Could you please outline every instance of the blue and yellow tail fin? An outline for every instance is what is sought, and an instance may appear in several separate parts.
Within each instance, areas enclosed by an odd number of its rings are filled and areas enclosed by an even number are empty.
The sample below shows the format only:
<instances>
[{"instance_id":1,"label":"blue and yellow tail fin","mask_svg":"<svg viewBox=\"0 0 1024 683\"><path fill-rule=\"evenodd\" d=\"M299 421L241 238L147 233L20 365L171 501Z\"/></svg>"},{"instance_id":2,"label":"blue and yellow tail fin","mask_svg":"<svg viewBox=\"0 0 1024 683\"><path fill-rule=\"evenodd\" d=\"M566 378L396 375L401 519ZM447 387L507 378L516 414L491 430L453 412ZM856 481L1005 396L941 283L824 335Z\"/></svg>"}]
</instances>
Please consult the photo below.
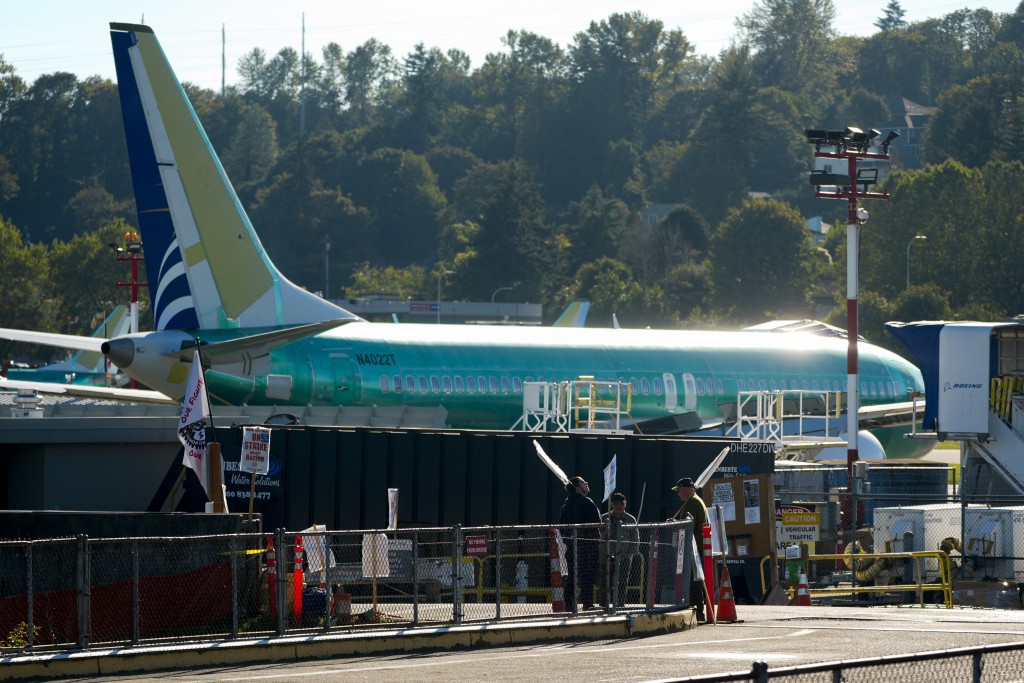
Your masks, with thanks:
<instances>
[{"instance_id":1,"label":"blue and yellow tail fin","mask_svg":"<svg viewBox=\"0 0 1024 683\"><path fill-rule=\"evenodd\" d=\"M151 28L141 25L111 23L111 35L123 117L156 330L181 329L239 328L302 324L358 317L291 283L276 269L264 250L179 81L172 70Z\"/></svg>"}]
</instances>

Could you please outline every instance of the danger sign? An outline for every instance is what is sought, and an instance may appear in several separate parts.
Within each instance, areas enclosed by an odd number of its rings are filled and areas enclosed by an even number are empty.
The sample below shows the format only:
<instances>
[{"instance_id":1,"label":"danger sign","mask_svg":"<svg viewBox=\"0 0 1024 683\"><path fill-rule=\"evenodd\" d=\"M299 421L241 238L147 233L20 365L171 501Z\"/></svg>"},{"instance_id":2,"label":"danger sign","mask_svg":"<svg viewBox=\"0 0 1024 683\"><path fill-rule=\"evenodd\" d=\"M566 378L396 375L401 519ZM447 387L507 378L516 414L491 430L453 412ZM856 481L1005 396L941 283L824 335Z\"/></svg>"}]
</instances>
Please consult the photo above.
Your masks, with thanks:
<instances>
[{"instance_id":1,"label":"danger sign","mask_svg":"<svg viewBox=\"0 0 1024 683\"><path fill-rule=\"evenodd\" d=\"M264 475L269 472L270 456L270 429L262 427L243 427L243 440L239 465L239 470Z\"/></svg>"}]
</instances>

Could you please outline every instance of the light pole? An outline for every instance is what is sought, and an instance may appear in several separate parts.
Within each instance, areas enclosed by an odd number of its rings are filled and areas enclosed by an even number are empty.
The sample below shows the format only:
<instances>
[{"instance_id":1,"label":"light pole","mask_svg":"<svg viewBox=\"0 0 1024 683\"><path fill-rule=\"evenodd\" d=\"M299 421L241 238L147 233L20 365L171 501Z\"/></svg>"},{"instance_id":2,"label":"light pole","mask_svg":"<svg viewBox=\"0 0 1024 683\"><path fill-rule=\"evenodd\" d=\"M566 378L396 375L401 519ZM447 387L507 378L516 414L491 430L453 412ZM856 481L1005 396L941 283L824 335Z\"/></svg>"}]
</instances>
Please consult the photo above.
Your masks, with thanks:
<instances>
[{"instance_id":1,"label":"light pole","mask_svg":"<svg viewBox=\"0 0 1024 683\"><path fill-rule=\"evenodd\" d=\"M441 283L444 276L455 273L454 271L448 270L440 272L437 283L437 324L440 324L441 318Z\"/></svg>"},{"instance_id":2,"label":"light pole","mask_svg":"<svg viewBox=\"0 0 1024 683\"><path fill-rule=\"evenodd\" d=\"M495 303L496 294L502 291L507 291L516 289L521 283L517 281L513 285L509 286L501 287L497 288L492 294L491 301L492 304Z\"/></svg>"},{"instance_id":3,"label":"light pole","mask_svg":"<svg viewBox=\"0 0 1024 683\"><path fill-rule=\"evenodd\" d=\"M908 241L907 250L907 264L906 289L909 291L911 279L911 247L916 240L925 240L928 238L923 235L916 235Z\"/></svg>"},{"instance_id":4,"label":"light pole","mask_svg":"<svg viewBox=\"0 0 1024 683\"><path fill-rule=\"evenodd\" d=\"M879 145L879 151L871 151L875 139L881 133L873 128L866 133L859 128L848 127L844 130L807 129L805 133L808 142L815 146L815 157L846 162L846 173L834 173L815 171L810 174L810 184L815 187L815 197L845 200L847 204L847 325L848 346L847 361L847 421L848 455L847 459L849 480L852 484L854 463L859 460L858 445L859 413L858 342L858 304L859 290L858 273L859 229L868 219L867 211L858 205L859 199L888 199L888 192L871 192L868 188L877 183L878 169L858 169L858 160L889 161L889 145L900 135L892 130Z\"/></svg>"}]
</instances>

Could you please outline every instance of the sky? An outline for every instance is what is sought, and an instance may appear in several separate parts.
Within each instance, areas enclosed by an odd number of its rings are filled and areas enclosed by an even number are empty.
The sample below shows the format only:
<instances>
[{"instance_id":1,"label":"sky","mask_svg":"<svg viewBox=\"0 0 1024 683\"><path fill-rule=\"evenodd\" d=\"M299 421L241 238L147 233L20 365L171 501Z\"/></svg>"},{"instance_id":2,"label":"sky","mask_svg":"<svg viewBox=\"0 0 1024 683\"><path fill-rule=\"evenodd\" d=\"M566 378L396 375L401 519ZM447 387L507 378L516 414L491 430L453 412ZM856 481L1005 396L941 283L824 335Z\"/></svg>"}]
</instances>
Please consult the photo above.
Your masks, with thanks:
<instances>
[{"instance_id":1,"label":"sky","mask_svg":"<svg viewBox=\"0 0 1024 683\"><path fill-rule=\"evenodd\" d=\"M505 50L500 39L510 30L525 30L542 35L566 48L575 34L614 13L637 11L663 22L667 29L680 29L700 54L716 56L736 34L735 20L761 3L757 0L539 0L441 0L372 0L367 4L330 0L290 2L263 0L179 0L142 3L128 0L0 0L0 53L29 84L40 75L60 71L72 72L82 79L94 75L115 80L109 37L109 22L145 23L153 28L180 80L219 91L221 82L222 26L226 34L226 83L238 83L236 65L241 57L258 46L272 56L284 47L301 48L303 12L306 30L306 51L321 59L321 46L336 41L346 53L373 37L390 46L395 57L402 59L419 43L445 50L457 48L469 54L474 69L482 65L485 55ZM1020 0L899 0L908 23L938 17L960 9L987 8L995 12L1013 12ZM836 29L843 35L870 35L889 0L833 0L837 11Z\"/></svg>"}]
</instances>

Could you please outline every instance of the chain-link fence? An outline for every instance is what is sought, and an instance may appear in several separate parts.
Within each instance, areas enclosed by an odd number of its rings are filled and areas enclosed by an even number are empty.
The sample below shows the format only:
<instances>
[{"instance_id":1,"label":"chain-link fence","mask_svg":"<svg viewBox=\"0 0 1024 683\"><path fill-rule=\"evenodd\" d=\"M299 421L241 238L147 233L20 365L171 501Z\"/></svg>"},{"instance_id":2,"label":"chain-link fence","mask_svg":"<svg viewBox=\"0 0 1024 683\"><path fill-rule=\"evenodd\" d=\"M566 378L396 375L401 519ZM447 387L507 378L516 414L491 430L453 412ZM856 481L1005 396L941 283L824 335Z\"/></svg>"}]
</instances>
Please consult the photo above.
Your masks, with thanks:
<instances>
[{"instance_id":1,"label":"chain-link fence","mask_svg":"<svg viewBox=\"0 0 1024 683\"><path fill-rule=\"evenodd\" d=\"M802 665L772 669L764 662L755 662L749 672L708 675L677 679L681 683L685 681L699 681L703 683L724 683L730 681L749 681L753 683L766 683L770 680L785 683L833 683L837 681L848 683L885 681L891 683L946 683L950 681L969 681L973 683L998 682L1019 680L1024 664L1024 642L1017 642L941 651L890 656L881 661L872 659Z\"/></svg>"},{"instance_id":2,"label":"chain-link fence","mask_svg":"<svg viewBox=\"0 0 1024 683\"><path fill-rule=\"evenodd\" d=\"M229 638L387 625L438 625L507 619L537 618L592 609L608 613L686 609L695 554L691 521L623 526L624 532L610 535L602 525L422 528L397 530L275 532L268 534L100 539L80 538L0 542L0 651L86 648L91 645Z\"/></svg>"},{"instance_id":3,"label":"chain-link fence","mask_svg":"<svg viewBox=\"0 0 1024 683\"><path fill-rule=\"evenodd\" d=\"M953 583L952 604L1024 609L1024 497L962 495L955 467L894 466L890 463L859 463L851 483L845 467L811 465L781 468L775 475L778 509L776 526L780 556L790 542L806 545L806 554L842 556L803 563L814 598L840 605L845 599L826 592L848 586L856 604L942 602L939 591L923 596L920 591L885 591L883 587L935 583L942 580L942 559L933 557L882 557L894 553L945 553L949 558L950 577ZM796 581L791 564L779 568L792 585ZM789 533L797 528L802 534Z\"/></svg>"}]
</instances>

